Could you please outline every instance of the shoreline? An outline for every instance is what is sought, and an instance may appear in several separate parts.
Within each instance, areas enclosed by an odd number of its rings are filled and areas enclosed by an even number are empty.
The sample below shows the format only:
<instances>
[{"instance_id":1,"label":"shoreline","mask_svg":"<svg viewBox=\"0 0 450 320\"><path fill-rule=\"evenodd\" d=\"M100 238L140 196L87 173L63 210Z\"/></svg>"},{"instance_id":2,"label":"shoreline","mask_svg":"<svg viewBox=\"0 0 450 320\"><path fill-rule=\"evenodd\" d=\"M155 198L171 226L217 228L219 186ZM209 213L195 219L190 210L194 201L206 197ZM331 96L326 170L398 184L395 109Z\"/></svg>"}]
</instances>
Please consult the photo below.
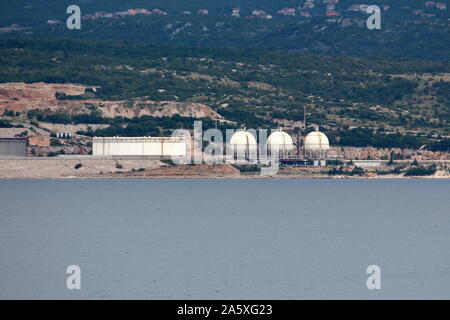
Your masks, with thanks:
<instances>
[{"instance_id":1,"label":"shoreline","mask_svg":"<svg viewBox=\"0 0 450 320\"><path fill-rule=\"evenodd\" d=\"M255 175L251 176L247 175L235 176L214 176L192 175L193 176L158 175L125 177L118 176L104 175L106 176L75 176L47 177L0 177L0 181L15 180L445 180L450 178L446 176L442 177L428 176L413 176L405 177L401 175L396 176L356 177L352 176L344 177L335 177L323 175L324 176L301 176L289 175L261 176Z\"/></svg>"},{"instance_id":2,"label":"shoreline","mask_svg":"<svg viewBox=\"0 0 450 320\"><path fill-rule=\"evenodd\" d=\"M0 158L0 180L25 179L241 179L245 180L252 179L325 179L329 180L352 179L450 179L450 175L447 164L443 165L433 175L413 176L404 176L403 172L398 174L386 172L386 166L366 167L362 173L358 174L347 171L343 173L333 175L327 173L336 166L320 167L279 167L275 175L261 175L258 168L254 168L250 171L244 171L240 168L229 164L223 164L211 165L207 164L187 165L174 165L155 159L126 159L54 158L38 158L10 159Z\"/></svg>"}]
</instances>

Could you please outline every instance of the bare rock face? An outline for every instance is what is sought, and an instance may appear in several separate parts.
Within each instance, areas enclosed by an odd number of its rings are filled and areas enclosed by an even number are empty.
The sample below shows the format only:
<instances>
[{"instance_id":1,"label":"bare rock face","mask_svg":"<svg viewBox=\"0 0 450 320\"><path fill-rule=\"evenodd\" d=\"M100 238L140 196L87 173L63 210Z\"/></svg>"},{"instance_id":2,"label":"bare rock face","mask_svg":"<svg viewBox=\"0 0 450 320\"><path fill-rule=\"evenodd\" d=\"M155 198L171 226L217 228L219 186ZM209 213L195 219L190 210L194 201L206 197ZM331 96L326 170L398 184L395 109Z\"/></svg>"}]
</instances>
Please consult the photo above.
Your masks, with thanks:
<instances>
[{"instance_id":1,"label":"bare rock face","mask_svg":"<svg viewBox=\"0 0 450 320\"><path fill-rule=\"evenodd\" d=\"M164 101L158 102L147 100L123 101L108 101L95 99L87 100L58 100L55 95L59 93L71 96L84 94L86 89L91 87L81 85L69 84L58 84L36 83L29 84L23 83L2 83L0 86L0 115L6 110L17 112L22 112L37 109L64 110L74 114L85 113L89 113L93 106L103 112L103 116L110 118L120 116L127 118L146 115L150 116L159 117L178 115L185 117L200 118L223 119L220 115L208 106L200 103L195 103Z\"/></svg>"},{"instance_id":2,"label":"bare rock face","mask_svg":"<svg viewBox=\"0 0 450 320\"><path fill-rule=\"evenodd\" d=\"M97 104L106 117L114 117L121 116L129 118L146 115L157 117L170 117L175 115L179 115L183 117L201 118L222 119L222 116L206 105L199 103L178 102L166 101L157 102L146 100L140 101L140 100L131 102L123 101L106 101L90 100L86 103Z\"/></svg>"},{"instance_id":3,"label":"bare rock face","mask_svg":"<svg viewBox=\"0 0 450 320\"><path fill-rule=\"evenodd\" d=\"M20 112L35 109L56 109L61 106L55 96L56 92L64 93L67 95L79 95L84 93L84 91L87 87L78 85L66 84L57 84L35 83L31 84L21 83L2 83L0 86L0 110L1 114L5 110Z\"/></svg>"}]
</instances>

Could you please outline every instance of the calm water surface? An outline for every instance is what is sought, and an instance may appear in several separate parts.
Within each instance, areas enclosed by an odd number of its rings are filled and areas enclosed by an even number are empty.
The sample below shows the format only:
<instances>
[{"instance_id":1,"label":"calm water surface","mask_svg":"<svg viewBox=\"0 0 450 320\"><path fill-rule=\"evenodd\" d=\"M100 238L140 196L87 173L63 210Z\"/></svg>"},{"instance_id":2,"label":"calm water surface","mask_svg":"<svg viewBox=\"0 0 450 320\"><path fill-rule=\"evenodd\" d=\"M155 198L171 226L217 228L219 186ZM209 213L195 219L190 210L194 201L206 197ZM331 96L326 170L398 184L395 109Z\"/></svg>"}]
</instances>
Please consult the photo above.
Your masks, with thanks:
<instances>
[{"instance_id":1,"label":"calm water surface","mask_svg":"<svg viewBox=\"0 0 450 320\"><path fill-rule=\"evenodd\" d=\"M266 299L354 298L365 299L450 298L450 180L2 180L0 184L0 298L101 299L110 298L167 299ZM366 267L374 263L382 269L381 290L368 290L366 286ZM75 264L81 267L81 290L66 290L66 267Z\"/></svg>"}]
</instances>

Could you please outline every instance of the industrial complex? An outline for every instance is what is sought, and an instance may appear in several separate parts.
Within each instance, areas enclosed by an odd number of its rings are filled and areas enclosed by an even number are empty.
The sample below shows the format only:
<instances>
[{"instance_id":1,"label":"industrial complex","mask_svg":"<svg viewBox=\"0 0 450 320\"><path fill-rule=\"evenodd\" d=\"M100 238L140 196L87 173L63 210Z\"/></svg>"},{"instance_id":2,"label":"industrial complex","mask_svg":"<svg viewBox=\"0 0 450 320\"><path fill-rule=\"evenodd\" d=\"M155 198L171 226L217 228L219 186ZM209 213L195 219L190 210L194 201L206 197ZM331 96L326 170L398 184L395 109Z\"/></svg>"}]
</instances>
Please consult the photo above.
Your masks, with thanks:
<instances>
[{"instance_id":1,"label":"industrial complex","mask_svg":"<svg viewBox=\"0 0 450 320\"><path fill-rule=\"evenodd\" d=\"M225 133L217 129L196 130L195 125L193 130L177 130L172 137L123 137L119 136L105 137L91 137L57 130L48 135L23 128L1 128L0 133L0 178L37 178L82 177L131 178L154 177L201 177L205 178L232 177L251 177L267 175L271 176L296 178L311 177L352 177L356 176L375 177L401 177L410 170L423 168L424 172L437 177L448 177L449 154L424 150L392 149L369 147L363 148L340 146L331 146L328 137L316 127L311 131L304 133L284 130L280 128L275 130L227 129ZM271 168L279 168L272 172Z\"/></svg>"},{"instance_id":2,"label":"industrial complex","mask_svg":"<svg viewBox=\"0 0 450 320\"><path fill-rule=\"evenodd\" d=\"M317 129L309 133L304 137L299 134L293 137L281 129L273 130L269 136L263 136L258 138L255 130L240 129L233 133L230 138L222 145L217 141L225 141L221 138L212 144L214 156L222 161L229 163L267 163L267 158L271 161L278 161L283 165L291 166L308 165L325 165L329 155L329 141L326 135ZM91 157L95 158L124 156L137 158L141 157L157 159L169 159L173 157L190 157L203 160L207 159L209 155L205 148L205 141L194 139L188 134L169 137L92 137L92 152ZM44 147L52 145L50 137L40 136L36 136L0 138L0 157L27 157L27 147ZM60 139L58 135L55 139Z\"/></svg>"},{"instance_id":3,"label":"industrial complex","mask_svg":"<svg viewBox=\"0 0 450 320\"><path fill-rule=\"evenodd\" d=\"M215 150L220 150L221 156L217 158L229 162L235 162L244 163L248 162L255 163L261 162L261 158L279 161L284 165L326 165L327 156L329 148L329 141L326 135L318 130L311 132L295 144L289 134L280 129L271 133L266 142L258 144L255 135L249 131L244 129L234 133L229 141L223 146L217 146ZM181 156L194 156L200 152L203 157L203 150L195 147L199 145L189 136L175 136L173 137L93 137L93 156L99 157L104 156L147 156L165 158Z\"/></svg>"}]
</instances>

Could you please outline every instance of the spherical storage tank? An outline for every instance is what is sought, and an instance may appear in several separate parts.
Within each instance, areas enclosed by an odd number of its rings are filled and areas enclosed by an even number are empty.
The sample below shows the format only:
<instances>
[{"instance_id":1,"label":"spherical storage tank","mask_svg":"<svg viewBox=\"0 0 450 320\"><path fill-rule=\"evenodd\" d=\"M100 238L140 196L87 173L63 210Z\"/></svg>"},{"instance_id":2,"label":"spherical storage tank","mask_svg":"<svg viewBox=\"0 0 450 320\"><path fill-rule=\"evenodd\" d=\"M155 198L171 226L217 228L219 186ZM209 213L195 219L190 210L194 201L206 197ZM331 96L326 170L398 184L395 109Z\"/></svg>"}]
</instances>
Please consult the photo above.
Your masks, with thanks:
<instances>
[{"instance_id":1,"label":"spherical storage tank","mask_svg":"<svg viewBox=\"0 0 450 320\"><path fill-rule=\"evenodd\" d=\"M257 148L257 143L255 138L250 132L246 131L237 131L231 138L229 144L233 151L234 155L238 154L239 155L248 155L252 153L256 154Z\"/></svg>"},{"instance_id":2,"label":"spherical storage tank","mask_svg":"<svg viewBox=\"0 0 450 320\"><path fill-rule=\"evenodd\" d=\"M320 131L316 130L316 131L311 132L305 137L304 144L305 152L307 156L320 158L321 157L325 156L326 153L329 149L329 141L326 135Z\"/></svg>"},{"instance_id":3,"label":"spherical storage tank","mask_svg":"<svg viewBox=\"0 0 450 320\"><path fill-rule=\"evenodd\" d=\"M278 154L281 157L283 157L290 154L290 153L293 149L293 143L292 139L286 132L280 131L276 131L271 134L267 140L267 142L268 152L272 155Z\"/></svg>"}]
</instances>

